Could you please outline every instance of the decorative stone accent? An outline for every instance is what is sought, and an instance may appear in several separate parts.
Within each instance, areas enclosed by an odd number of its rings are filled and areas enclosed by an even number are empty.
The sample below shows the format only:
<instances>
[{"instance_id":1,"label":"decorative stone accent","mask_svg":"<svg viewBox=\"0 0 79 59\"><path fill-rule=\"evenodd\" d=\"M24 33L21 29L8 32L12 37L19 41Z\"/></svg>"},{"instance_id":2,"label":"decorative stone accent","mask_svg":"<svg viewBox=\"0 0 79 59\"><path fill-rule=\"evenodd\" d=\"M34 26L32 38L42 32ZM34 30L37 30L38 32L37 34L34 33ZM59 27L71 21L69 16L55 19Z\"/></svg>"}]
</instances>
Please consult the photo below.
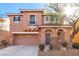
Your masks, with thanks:
<instances>
[{"instance_id":1,"label":"decorative stone accent","mask_svg":"<svg viewBox=\"0 0 79 59\"><path fill-rule=\"evenodd\" d=\"M49 46L51 45L45 45L45 47L44 51L48 51L49 50Z\"/></svg>"}]
</instances>

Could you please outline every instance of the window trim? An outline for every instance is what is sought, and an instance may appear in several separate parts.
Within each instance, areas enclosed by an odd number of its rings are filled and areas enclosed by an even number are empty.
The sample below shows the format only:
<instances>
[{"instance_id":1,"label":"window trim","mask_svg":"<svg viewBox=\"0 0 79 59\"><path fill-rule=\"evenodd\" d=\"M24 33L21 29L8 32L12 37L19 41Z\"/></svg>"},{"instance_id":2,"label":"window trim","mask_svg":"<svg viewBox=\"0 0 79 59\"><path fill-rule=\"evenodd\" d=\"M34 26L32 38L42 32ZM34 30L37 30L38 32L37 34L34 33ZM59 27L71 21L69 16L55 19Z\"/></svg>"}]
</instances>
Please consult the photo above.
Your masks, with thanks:
<instances>
[{"instance_id":1,"label":"window trim","mask_svg":"<svg viewBox=\"0 0 79 59\"><path fill-rule=\"evenodd\" d=\"M14 16L13 21L16 23L20 22L21 17L17 15L19 18L18 22L16 19L15 21L16 17L17 16Z\"/></svg>"},{"instance_id":2,"label":"window trim","mask_svg":"<svg viewBox=\"0 0 79 59\"><path fill-rule=\"evenodd\" d=\"M36 23L37 19L36 21L37 17L36 19L36 14L29 14L28 17L28 24L31 26L35 26L37 22ZM30 24L30 15L35 15L35 24Z\"/></svg>"}]
</instances>

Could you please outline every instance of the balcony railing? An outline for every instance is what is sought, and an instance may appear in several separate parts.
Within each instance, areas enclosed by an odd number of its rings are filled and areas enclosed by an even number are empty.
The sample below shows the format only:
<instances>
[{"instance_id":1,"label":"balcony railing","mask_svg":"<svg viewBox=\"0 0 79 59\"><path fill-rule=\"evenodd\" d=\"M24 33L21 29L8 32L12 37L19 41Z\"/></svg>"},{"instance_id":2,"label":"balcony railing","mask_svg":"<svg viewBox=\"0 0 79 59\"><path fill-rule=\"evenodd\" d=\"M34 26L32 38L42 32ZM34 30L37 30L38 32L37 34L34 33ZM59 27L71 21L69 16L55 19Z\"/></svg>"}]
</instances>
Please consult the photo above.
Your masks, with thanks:
<instances>
[{"instance_id":1,"label":"balcony railing","mask_svg":"<svg viewBox=\"0 0 79 59\"><path fill-rule=\"evenodd\" d=\"M43 25L63 25L63 22L55 21L51 21L47 22L43 22Z\"/></svg>"},{"instance_id":2,"label":"balcony railing","mask_svg":"<svg viewBox=\"0 0 79 59\"><path fill-rule=\"evenodd\" d=\"M59 17L48 16L44 16L43 25L62 25L63 24L63 20L58 18Z\"/></svg>"}]
</instances>

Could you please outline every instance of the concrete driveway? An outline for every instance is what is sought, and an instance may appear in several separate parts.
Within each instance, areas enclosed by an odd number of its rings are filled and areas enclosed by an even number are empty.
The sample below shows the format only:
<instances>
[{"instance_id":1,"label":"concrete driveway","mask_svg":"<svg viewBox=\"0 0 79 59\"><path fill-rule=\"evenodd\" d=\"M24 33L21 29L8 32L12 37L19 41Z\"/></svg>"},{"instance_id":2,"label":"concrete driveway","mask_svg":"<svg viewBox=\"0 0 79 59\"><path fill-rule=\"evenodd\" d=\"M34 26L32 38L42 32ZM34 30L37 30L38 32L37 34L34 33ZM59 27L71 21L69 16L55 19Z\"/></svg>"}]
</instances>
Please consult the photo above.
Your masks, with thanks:
<instances>
[{"instance_id":1,"label":"concrete driveway","mask_svg":"<svg viewBox=\"0 0 79 59\"><path fill-rule=\"evenodd\" d=\"M0 49L0 56L37 56L38 54L38 47L36 46L20 46L16 45L18 46L12 46L2 49Z\"/></svg>"}]
</instances>

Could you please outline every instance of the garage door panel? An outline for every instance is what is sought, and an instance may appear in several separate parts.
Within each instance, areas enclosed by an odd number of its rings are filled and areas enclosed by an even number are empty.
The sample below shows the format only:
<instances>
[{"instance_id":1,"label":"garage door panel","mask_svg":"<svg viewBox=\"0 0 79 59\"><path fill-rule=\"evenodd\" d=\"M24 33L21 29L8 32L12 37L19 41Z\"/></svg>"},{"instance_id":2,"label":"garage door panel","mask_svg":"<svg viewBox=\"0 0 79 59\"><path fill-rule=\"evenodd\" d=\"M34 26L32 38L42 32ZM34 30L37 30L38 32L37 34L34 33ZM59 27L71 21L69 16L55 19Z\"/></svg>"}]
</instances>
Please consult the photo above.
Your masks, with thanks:
<instances>
[{"instance_id":1,"label":"garage door panel","mask_svg":"<svg viewBox=\"0 0 79 59\"><path fill-rule=\"evenodd\" d=\"M14 44L17 45L37 45L39 41L38 40L38 35L14 35Z\"/></svg>"}]
</instances>

